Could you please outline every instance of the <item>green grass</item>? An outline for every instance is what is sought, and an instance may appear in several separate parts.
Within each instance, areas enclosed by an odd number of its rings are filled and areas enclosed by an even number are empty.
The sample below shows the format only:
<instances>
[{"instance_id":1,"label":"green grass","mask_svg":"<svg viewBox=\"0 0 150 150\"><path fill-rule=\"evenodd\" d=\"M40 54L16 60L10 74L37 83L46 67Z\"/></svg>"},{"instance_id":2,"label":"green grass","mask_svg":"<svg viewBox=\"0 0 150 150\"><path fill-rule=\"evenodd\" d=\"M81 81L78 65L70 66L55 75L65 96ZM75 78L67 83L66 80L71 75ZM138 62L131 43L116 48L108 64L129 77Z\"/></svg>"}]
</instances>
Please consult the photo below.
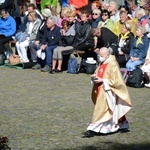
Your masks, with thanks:
<instances>
[{"instance_id":1,"label":"green grass","mask_svg":"<svg viewBox=\"0 0 150 150\"><path fill-rule=\"evenodd\" d=\"M0 135L9 137L9 146L14 150L146 150L150 149L150 120L149 116L150 100L150 89L145 88L137 89L128 87L131 98L133 104L133 108L127 115L130 125L130 132L124 133L119 133L106 136L96 136L90 139L82 138L82 132L86 131L86 129L92 118L93 109L93 105L90 97L92 86L90 83L90 75L82 74L74 75L64 72L61 74L55 74L41 73L40 71L26 70L20 70L0 67L0 72L1 76L0 81L0 92L1 90L0 99Z\"/></svg>"}]
</instances>

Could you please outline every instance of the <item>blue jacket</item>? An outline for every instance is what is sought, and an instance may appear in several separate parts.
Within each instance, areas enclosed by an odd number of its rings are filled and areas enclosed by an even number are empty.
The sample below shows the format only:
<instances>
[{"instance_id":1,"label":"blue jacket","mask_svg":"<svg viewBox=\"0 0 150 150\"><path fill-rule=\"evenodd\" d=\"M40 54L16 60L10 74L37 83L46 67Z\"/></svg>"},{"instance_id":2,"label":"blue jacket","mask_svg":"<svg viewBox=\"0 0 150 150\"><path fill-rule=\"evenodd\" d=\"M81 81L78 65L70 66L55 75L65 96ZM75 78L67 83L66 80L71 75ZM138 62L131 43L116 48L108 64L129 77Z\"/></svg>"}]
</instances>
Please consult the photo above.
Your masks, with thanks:
<instances>
[{"instance_id":1,"label":"blue jacket","mask_svg":"<svg viewBox=\"0 0 150 150\"><path fill-rule=\"evenodd\" d=\"M137 45L136 46L136 42L138 38L137 37L135 38L134 39L132 47L131 46L130 56L139 58L139 60L143 62L144 63L146 55L147 55L147 51L149 46L149 41L147 35L144 35L142 38L142 43L140 43Z\"/></svg>"},{"instance_id":2,"label":"blue jacket","mask_svg":"<svg viewBox=\"0 0 150 150\"><path fill-rule=\"evenodd\" d=\"M47 44L49 46L59 45L58 44L61 37L60 28L59 27L55 25L55 26L53 30L51 30L48 28L46 28L44 32L44 36L43 36L41 44Z\"/></svg>"},{"instance_id":3,"label":"blue jacket","mask_svg":"<svg viewBox=\"0 0 150 150\"><path fill-rule=\"evenodd\" d=\"M5 19L1 17L0 20L0 34L2 34L6 36L7 37L14 35L16 32L16 23L14 19L14 18L9 15L6 19Z\"/></svg>"}]
</instances>

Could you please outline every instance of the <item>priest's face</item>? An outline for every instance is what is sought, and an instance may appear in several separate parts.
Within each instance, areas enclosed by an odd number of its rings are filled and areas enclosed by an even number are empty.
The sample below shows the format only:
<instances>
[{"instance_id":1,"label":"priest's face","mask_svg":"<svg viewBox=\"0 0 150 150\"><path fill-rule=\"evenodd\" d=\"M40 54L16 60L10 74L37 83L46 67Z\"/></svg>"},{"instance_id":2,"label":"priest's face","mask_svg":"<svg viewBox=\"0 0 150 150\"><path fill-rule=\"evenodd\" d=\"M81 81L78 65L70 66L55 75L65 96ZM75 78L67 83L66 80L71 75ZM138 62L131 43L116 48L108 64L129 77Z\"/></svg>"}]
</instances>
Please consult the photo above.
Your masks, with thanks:
<instances>
[{"instance_id":1,"label":"priest's face","mask_svg":"<svg viewBox=\"0 0 150 150\"><path fill-rule=\"evenodd\" d=\"M103 62L107 60L109 58L110 54L108 48L104 47L100 49L99 54L101 60L99 61L103 60Z\"/></svg>"}]
</instances>

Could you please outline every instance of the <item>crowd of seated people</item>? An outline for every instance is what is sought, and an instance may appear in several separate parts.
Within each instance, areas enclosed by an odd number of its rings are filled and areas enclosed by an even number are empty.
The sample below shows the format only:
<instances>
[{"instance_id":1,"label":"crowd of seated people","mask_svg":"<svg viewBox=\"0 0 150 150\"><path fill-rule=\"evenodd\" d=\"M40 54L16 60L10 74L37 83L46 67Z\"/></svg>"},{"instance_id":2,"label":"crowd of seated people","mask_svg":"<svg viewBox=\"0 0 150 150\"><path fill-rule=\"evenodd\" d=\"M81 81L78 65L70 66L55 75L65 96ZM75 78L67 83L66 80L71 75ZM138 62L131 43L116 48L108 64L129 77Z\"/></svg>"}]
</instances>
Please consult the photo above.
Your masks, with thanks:
<instances>
[{"instance_id":1,"label":"crowd of seated people","mask_svg":"<svg viewBox=\"0 0 150 150\"><path fill-rule=\"evenodd\" d=\"M74 52L81 54L82 58L92 57L96 58L98 50L102 47L108 47L111 52L116 58L120 67L126 67L130 72L137 67L142 66L145 62L150 40L150 17L149 13L150 9L150 5L148 0L140 0L139 5L136 0L112 1L103 1L97 0L89 1L89 4L85 3L80 4L73 1L66 3L54 4L53 8L61 5L60 12L56 11L52 11L50 4L42 3L42 1L29 1L27 6L20 10L21 15L21 23L17 26L14 18L9 15L9 10L5 8L1 10L0 29L0 54L3 54L4 44L12 40L12 36L22 31L29 34L23 42L16 41L16 50L23 62L28 62L30 61L38 63L31 68L36 69L40 69L42 72L57 73L63 72L62 67L64 55L69 55ZM41 58L36 54L39 50L46 56ZM18 3L19 7L25 3L26 2ZM27 55L27 49L30 53L29 59Z\"/></svg>"}]
</instances>

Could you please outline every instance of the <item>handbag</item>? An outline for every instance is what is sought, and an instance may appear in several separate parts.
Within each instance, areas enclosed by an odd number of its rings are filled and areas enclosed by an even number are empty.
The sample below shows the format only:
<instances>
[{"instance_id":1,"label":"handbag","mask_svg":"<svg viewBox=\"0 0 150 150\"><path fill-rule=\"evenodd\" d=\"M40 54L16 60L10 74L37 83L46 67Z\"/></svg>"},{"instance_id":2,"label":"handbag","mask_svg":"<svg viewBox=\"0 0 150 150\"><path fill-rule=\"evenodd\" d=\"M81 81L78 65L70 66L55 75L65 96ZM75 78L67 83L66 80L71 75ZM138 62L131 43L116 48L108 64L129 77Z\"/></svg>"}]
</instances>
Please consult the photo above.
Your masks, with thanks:
<instances>
[{"instance_id":1,"label":"handbag","mask_svg":"<svg viewBox=\"0 0 150 150\"><path fill-rule=\"evenodd\" d=\"M9 62L11 65L15 65L21 62L19 55L14 54L9 57Z\"/></svg>"}]
</instances>

